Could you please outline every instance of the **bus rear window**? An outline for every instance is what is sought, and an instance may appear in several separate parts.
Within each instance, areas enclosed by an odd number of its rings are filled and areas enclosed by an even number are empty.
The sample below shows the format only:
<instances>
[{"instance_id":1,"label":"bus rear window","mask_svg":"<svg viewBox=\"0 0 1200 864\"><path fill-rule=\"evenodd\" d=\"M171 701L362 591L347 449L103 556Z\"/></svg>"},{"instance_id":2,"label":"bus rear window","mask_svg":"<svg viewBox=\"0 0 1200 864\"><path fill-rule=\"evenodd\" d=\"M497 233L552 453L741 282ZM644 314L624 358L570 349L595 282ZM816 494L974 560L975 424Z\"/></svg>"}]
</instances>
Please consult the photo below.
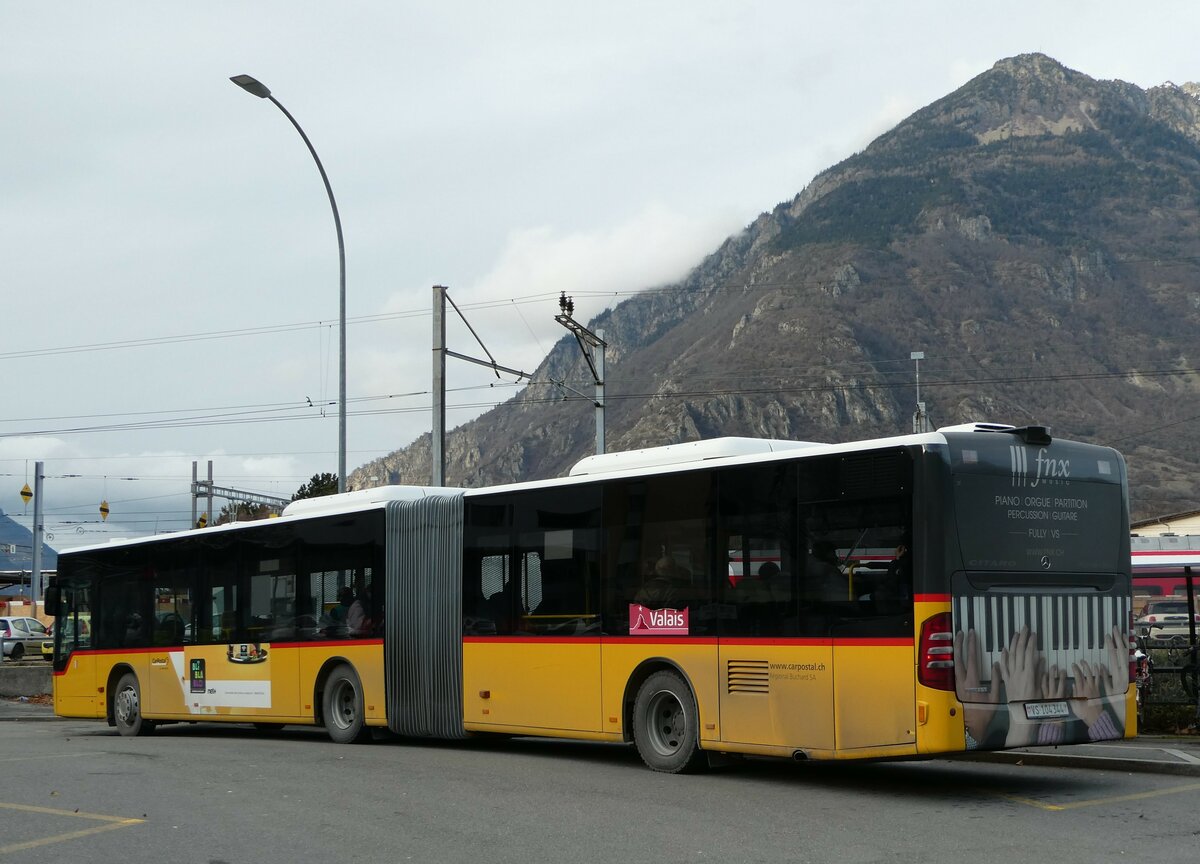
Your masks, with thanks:
<instances>
[{"instance_id":1,"label":"bus rear window","mask_svg":"<svg viewBox=\"0 0 1200 864\"><path fill-rule=\"evenodd\" d=\"M1123 508L1120 458L1111 450L1061 441L1046 447L1027 446L1013 435L977 435L952 441L951 456L955 511L965 569L974 570L1077 572L1111 572L1125 568L1118 558L1129 528L1122 523Z\"/></svg>"}]
</instances>

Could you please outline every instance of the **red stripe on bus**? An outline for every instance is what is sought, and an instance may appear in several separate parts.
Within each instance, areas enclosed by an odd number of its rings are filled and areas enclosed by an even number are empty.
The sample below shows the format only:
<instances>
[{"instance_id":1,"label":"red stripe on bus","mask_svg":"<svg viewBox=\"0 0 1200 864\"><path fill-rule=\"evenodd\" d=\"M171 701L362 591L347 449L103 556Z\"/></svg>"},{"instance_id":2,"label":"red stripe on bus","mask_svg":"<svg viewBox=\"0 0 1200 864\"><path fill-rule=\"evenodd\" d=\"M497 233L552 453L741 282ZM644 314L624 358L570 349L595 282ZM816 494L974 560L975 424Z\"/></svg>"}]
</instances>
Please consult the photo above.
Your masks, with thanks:
<instances>
[{"instance_id":1,"label":"red stripe on bus","mask_svg":"<svg viewBox=\"0 0 1200 864\"><path fill-rule=\"evenodd\" d=\"M463 644L482 644L491 643L514 644L535 644L539 643L552 644L598 644L602 641L600 636L577 637L523 636L463 636Z\"/></svg>"},{"instance_id":2,"label":"red stripe on bus","mask_svg":"<svg viewBox=\"0 0 1200 864\"><path fill-rule=\"evenodd\" d=\"M811 647L830 647L834 641L831 637L768 637L764 638L746 637L725 637L720 639L720 644L724 646L788 646Z\"/></svg>"},{"instance_id":3,"label":"red stripe on bus","mask_svg":"<svg viewBox=\"0 0 1200 864\"><path fill-rule=\"evenodd\" d=\"M172 646L159 646L155 647L131 647L108 649L73 649L70 654L78 654L92 656L96 656L118 654L140 654L170 651Z\"/></svg>"},{"instance_id":4,"label":"red stripe on bus","mask_svg":"<svg viewBox=\"0 0 1200 864\"><path fill-rule=\"evenodd\" d=\"M463 636L464 644L588 644L627 645L646 644L667 645L782 646L805 647L854 646L912 646L915 640L911 637L766 637L762 638L746 637L691 637L615 636L593 637L544 636Z\"/></svg>"},{"instance_id":5,"label":"red stripe on bus","mask_svg":"<svg viewBox=\"0 0 1200 864\"><path fill-rule=\"evenodd\" d=\"M344 640L296 641L258 643L270 645L273 649L290 648L328 648L334 646L352 646L375 645L382 646L384 640L380 637L379 638Z\"/></svg>"},{"instance_id":6,"label":"red stripe on bus","mask_svg":"<svg viewBox=\"0 0 1200 864\"><path fill-rule=\"evenodd\" d=\"M589 636L585 637L563 636L463 636L463 644L587 644L636 644L647 643L681 645L715 645L719 642L715 637L655 636L634 637L624 636Z\"/></svg>"},{"instance_id":7,"label":"red stripe on bus","mask_svg":"<svg viewBox=\"0 0 1200 864\"><path fill-rule=\"evenodd\" d=\"M914 602L936 603L949 603L951 600L951 594L947 593L928 593L926 594L918 593L914 595Z\"/></svg>"}]
</instances>

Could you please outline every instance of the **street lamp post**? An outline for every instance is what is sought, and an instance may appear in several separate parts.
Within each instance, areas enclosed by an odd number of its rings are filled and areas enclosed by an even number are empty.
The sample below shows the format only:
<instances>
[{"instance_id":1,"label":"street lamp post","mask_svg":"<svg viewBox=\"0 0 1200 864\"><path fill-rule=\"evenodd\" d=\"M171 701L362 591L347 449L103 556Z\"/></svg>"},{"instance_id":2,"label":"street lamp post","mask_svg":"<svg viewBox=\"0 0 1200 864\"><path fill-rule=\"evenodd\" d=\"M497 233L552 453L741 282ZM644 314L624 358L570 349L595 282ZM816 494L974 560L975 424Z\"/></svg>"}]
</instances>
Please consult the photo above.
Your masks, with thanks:
<instances>
[{"instance_id":1,"label":"street lamp post","mask_svg":"<svg viewBox=\"0 0 1200 864\"><path fill-rule=\"evenodd\" d=\"M925 403L920 400L919 371L919 361L926 358L924 352L917 351L910 353L910 359L915 362L916 404L916 411L913 417L913 433L921 433L930 431L928 417L926 413Z\"/></svg>"},{"instance_id":2,"label":"street lamp post","mask_svg":"<svg viewBox=\"0 0 1200 864\"><path fill-rule=\"evenodd\" d=\"M308 137L290 112L274 97L266 86L249 75L231 76L231 81L248 92L260 98L269 99L290 121L302 138L317 166L331 205L337 236L339 260L339 394L338 407L339 429L338 452L338 493L346 491L346 289L344 244L341 223L333 192L323 165Z\"/></svg>"}]
</instances>

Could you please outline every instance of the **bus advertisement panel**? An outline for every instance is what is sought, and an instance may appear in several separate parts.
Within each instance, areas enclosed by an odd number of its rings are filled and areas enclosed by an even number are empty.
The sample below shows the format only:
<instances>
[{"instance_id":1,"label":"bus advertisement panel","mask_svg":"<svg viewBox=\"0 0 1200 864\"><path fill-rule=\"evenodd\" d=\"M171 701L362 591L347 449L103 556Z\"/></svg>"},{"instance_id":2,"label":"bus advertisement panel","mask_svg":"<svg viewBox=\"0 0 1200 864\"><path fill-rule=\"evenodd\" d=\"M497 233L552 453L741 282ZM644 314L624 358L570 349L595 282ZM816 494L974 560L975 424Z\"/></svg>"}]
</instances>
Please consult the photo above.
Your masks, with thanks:
<instances>
[{"instance_id":1,"label":"bus advertisement panel","mask_svg":"<svg viewBox=\"0 0 1200 864\"><path fill-rule=\"evenodd\" d=\"M956 690L967 714L968 746L990 747L1079 742L1120 737L1134 713L1127 710L1130 676L1130 577L1122 562L1129 555L1124 464L1113 451L1069 442L1002 440L1006 436L978 439L950 438L957 517L964 569L953 576Z\"/></svg>"}]
</instances>

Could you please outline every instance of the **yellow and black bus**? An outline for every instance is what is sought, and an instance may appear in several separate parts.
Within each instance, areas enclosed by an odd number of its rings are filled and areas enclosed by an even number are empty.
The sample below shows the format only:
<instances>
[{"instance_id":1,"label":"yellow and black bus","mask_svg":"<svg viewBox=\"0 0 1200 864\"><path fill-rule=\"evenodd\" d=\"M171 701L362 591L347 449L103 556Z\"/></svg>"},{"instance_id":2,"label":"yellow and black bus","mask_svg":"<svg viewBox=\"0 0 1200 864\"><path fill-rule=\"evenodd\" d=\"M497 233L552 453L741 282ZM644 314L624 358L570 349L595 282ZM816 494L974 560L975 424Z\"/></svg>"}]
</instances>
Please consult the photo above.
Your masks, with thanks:
<instances>
[{"instance_id":1,"label":"yellow and black bus","mask_svg":"<svg viewBox=\"0 0 1200 864\"><path fill-rule=\"evenodd\" d=\"M565 478L480 489L385 487L296 502L279 518L63 551L46 607L58 617L54 662L55 709L63 716L105 718L124 735L144 734L163 724L200 721L323 725L336 742L361 742L380 726L404 736L455 738L491 732L633 743L648 766L668 773L699 769L714 754L752 754L802 759L900 758L970 750L1109 739L1136 734L1130 671L1130 559L1126 470L1114 449L1053 439L1046 428L974 424L914 435L835 445L726 438L585 458Z\"/></svg>"}]
</instances>

